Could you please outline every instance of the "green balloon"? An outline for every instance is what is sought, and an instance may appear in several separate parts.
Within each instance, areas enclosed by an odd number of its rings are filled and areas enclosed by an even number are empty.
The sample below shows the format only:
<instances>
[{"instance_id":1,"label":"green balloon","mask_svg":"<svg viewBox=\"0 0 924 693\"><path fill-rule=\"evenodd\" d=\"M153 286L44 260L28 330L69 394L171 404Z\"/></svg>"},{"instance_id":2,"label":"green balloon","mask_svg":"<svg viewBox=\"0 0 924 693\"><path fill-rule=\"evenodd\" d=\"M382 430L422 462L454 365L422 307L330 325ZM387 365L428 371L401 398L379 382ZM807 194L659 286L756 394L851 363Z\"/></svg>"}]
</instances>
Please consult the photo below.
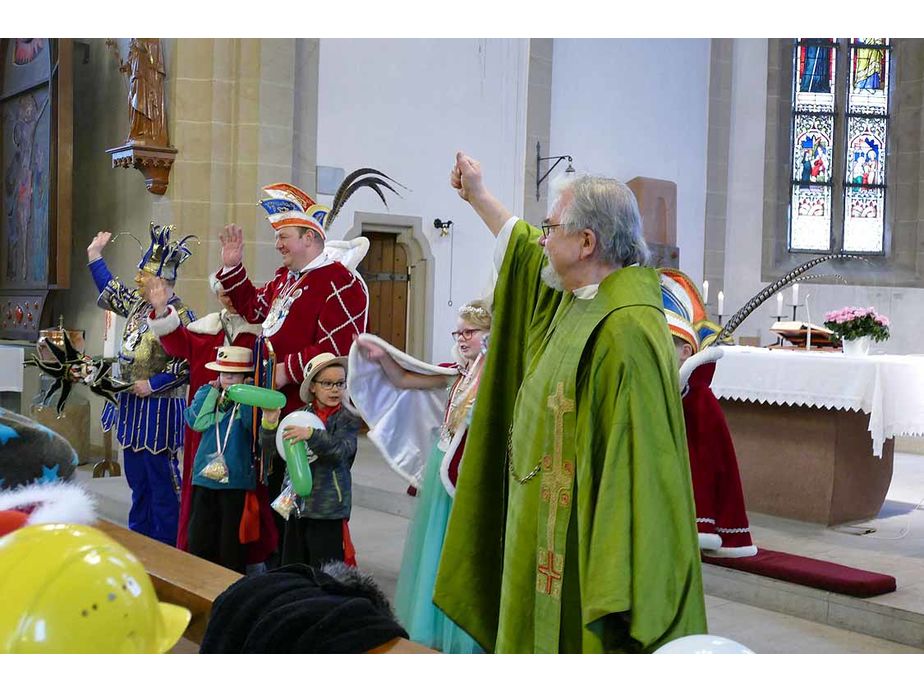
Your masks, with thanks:
<instances>
[{"instance_id":1,"label":"green balloon","mask_svg":"<svg viewBox=\"0 0 924 693\"><path fill-rule=\"evenodd\" d=\"M285 450L286 464L292 486L298 496L307 497L311 492L313 481L309 463L307 446L305 441L292 441L284 438L283 445Z\"/></svg>"},{"instance_id":2,"label":"green balloon","mask_svg":"<svg viewBox=\"0 0 924 693\"><path fill-rule=\"evenodd\" d=\"M278 391L246 384L234 384L229 387L226 392L227 397L233 401L243 404L265 409L280 409L286 404L286 399L285 395Z\"/></svg>"}]
</instances>

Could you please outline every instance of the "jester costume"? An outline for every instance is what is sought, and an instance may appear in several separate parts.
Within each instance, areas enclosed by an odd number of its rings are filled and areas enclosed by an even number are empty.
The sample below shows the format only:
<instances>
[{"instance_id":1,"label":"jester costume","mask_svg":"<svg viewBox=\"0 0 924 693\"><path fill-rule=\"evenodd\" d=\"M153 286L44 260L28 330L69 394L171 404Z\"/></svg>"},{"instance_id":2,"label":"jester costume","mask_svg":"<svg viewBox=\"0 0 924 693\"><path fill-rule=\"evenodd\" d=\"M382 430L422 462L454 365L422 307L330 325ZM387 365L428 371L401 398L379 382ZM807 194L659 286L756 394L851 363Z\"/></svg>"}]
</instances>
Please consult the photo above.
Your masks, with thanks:
<instances>
[{"instance_id":1,"label":"jester costume","mask_svg":"<svg viewBox=\"0 0 924 693\"><path fill-rule=\"evenodd\" d=\"M497 336L490 348L474 410L434 593L434 602L489 651L501 653L534 652L648 652L677 637L707 631L689 468L674 353L663 315L657 272L636 266L616 270L599 284L563 294L547 287L539 276L545 261L538 230L512 218L499 233L498 244L505 249L495 293L493 333Z\"/></svg>"},{"instance_id":2,"label":"jester costume","mask_svg":"<svg viewBox=\"0 0 924 693\"><path fill-rule=\"evenodd\" d=\"M99 293L98 306L126 318L119 354L120 378L126 383L147 380L153 392L148 397L140 397L127 390L118 394L118 407L108 402L102 413L103 431L116 426L116 436L123 450L125 475L132 492L132 503L129 515L129 529L171 545L176 542L181 483L176 452L182 447L185 427L184 416L188 367L185 361L168 357L146 320L153 307L135 289L128 287L112 275L103 259L99 257L88 265ZM186 239L170 241L171 226L160 227L152 223L150 229L150 245L138 265L139 269L170 281L176 281L177 269L191 254L185 243ZM168 302L185 325L196 318L175 294Z\"/></svg>"}]
</instances>

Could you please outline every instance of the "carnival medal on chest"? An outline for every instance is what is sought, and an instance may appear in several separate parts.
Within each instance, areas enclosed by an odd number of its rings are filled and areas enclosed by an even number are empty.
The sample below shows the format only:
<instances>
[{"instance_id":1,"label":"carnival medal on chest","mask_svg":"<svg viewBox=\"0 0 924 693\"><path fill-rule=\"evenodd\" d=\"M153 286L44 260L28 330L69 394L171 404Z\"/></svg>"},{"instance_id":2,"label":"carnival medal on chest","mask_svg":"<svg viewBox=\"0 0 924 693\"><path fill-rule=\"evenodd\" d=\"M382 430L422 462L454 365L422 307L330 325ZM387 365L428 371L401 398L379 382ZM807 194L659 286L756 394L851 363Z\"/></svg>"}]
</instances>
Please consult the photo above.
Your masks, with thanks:
<instances>
[{"instance_id":1,"label":"carnival medal on chest","mask_svg":"<svg viewBox=\"0 0 924 693\"><path fill-rule=\"evenodd\" d=\"M309 275L305 272L291 286L285 287L274 300L269 312L262 325L264 336L272 336L280 330L295 301L300 298L308 285L302 282Z\"/></svg>"},{"instance_id":2,"label":"carnival medal on chest","mask_svg":"<svg viewBox=\"0 0 924 693\"><path fill-rule=\"evenodd\" d=\"M123 354L130 355L135 352L149 327L144 315L139 312L139 316L134 318L126 331L125 337L123 341Z\"/></svg>"}]
</instances>

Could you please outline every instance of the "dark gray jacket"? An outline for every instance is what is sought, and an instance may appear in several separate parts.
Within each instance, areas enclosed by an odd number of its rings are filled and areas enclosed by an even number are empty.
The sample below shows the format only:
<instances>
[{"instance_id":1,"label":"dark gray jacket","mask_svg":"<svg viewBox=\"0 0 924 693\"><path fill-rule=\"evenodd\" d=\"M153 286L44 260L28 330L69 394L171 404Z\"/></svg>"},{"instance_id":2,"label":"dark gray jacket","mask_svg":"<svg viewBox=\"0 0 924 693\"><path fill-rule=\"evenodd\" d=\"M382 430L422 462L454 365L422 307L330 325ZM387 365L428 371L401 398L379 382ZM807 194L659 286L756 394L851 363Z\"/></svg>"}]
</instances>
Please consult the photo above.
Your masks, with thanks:
<instances>
[{"instance_id":1,"label":"dark gray jacket","mask_svg":"<svg viewBox=\"0 0 924 693\"><path fill-rule=\"evenodd\" d=\"M297 506L299 517L317 519L349 519L351 510L352 498L351 468L357 451L357 436L362 421L342 407L328 418L325 430L316 430L307 442L308 449L318 457L310 465L313 483L310 495L300 500ZM261 428L261 443L264 450L275 450L276 430L268 431ZM275 451L274 465L285 465L285 461ZM313 405L309 404L302 409L313 413ZM286 472L283 488L288 480L288 472Z\"/></svg>"}]
</instances>

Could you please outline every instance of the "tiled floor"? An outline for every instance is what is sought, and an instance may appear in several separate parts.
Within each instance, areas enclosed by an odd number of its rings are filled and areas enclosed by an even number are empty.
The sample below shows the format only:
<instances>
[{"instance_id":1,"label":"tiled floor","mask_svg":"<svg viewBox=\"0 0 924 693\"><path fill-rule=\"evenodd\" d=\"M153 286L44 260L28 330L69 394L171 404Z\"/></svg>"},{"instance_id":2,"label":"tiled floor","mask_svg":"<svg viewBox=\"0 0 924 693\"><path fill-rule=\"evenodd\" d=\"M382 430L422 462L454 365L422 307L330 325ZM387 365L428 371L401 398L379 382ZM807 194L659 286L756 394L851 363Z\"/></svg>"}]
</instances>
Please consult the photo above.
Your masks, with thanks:
<instances>
[{"instance_id":1,"label":"tiled floor","mask_svg":"<svg viewBox=\"0 0 924 693\"><path fill-rule=\"evenodd\" d=\"M896 455L893 486L881 517L862 525L876 529L874 533L857 536L813 525L757 515L750 517L755 541L759 545L896 575L899 591L879 598L875 601L924 612L924 510L913 509L924 497L924 456ZM758 653L918 653L923 651L898 643L707 595L706 602L710 632L738 641ZM351 529L360 567L372 574L389 597L394 594L409 517L413 511L414 499L405 495L406 484L388 468L372 445L362 438L354 471L354 484L363 488L375 509L354 505ZM114 521L125 524L130 496L123 478L91 480L88 470L80 469L82 480L101 497L101 514Z\"/></svg>"}]
</instances>

